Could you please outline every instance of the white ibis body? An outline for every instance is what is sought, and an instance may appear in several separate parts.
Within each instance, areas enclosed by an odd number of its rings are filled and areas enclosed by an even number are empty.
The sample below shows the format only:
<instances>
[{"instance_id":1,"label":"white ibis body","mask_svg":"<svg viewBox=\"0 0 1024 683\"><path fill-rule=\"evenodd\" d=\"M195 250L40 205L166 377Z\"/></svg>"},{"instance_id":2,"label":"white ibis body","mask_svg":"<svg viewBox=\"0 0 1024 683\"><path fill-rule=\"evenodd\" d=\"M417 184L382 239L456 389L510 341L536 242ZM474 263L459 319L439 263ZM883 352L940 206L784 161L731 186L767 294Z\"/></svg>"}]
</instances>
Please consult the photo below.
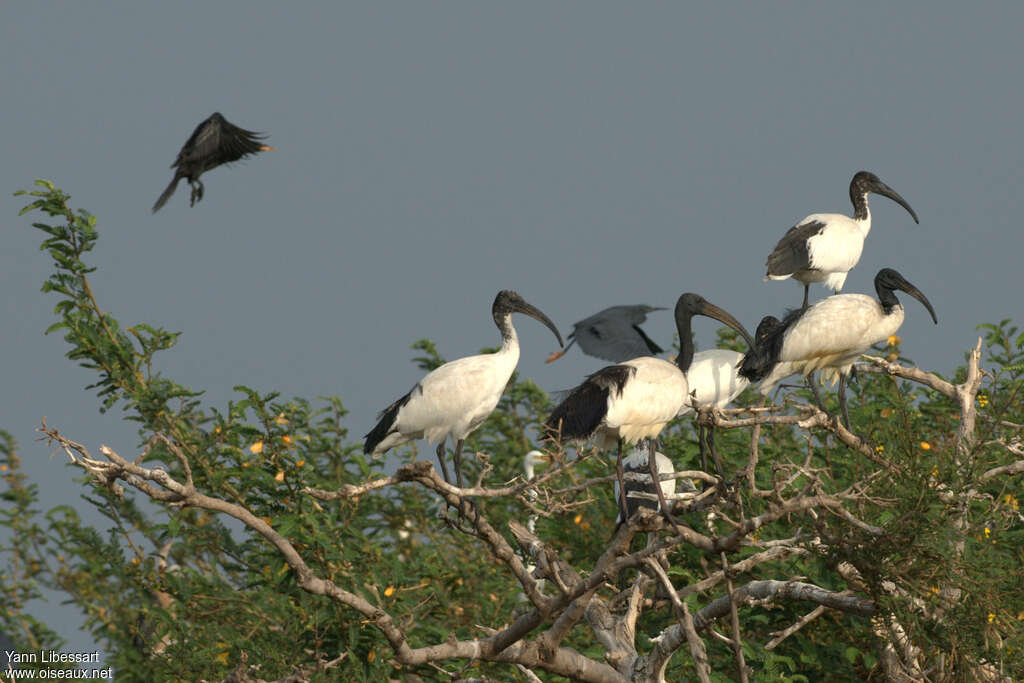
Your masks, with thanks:
<instances>
[{"instance_id":1,"label":"white ibis body","mask_svg":"<svg viewBox=\"0 0 1024 683\"><path fill-rule=\"evenodd\" d=\"M574 324L574 329L568 336L568 345L561 351L553 353L546 361L551 362L563 356L573 344L578 342L580 348L585 354L614 362L619 362L636 357L662 353L663 349L647 336L640 326L647 318L647 314L664 308L645 305L622 305L607 308Z\"/></svg>"},{"instance_id":2,"label":"white ibis body","mask_svg":"<svg viewBox=\"0 0 1024 683\"><path fill-rule=\"evenodd\" d=\"M378 423L365 437L364 453L380 456L393 447L418 439L438 444L437 453L446 481L450 481L444 457L445 442L450 437L455 443L455 464L457 481L462 488L461 452L465 438L481 424L495 408L517 364L520 353L517 333L511 322L512 313L522 313L538 320L552 330L561 345L562 338L551 320L537 308L528 303L516 292L504 289L496 296L492 308L492 317L502 336L502 344L498 352L461 358L444 364L423 377L412 389L381 412Z\"/></svg>"},{"instance_id":3,"label":"white ibis body","mask_svg":"<svg viewBox=\"0 0 1024 683\"><path fill-rule=\"evenodd\" d=\"M655 453L655 439L667 423L676 417L688 400L689 386L685 372L690 368L694 353L691 332L691 322L694 315L702 315L714 318L730 326L752 343L748 333L734 317L696 294L686 293L679 298L675 307L675 317L681 345L680 352L674 363L658 358L647 356L606 367L594 373L574 389L554 410L545 425L550 434L564 440L582 440L596 438L599 448L618 444L617 474L621 484L622 478L622 443L632 444L644 439L651 439L650 452ZM654 470L653 455L648 465ZM667 511L662 500L662 509Z\"/></svg>"},{"instance_id":4,"label":"white ibis body","mask_svg":"<svg viewBox=\"0 0 1024 683\"><path fill-rule=\"evenodd\" d=\"M809 284L815 282L822 282L836 293L841 291L848 273L859 261L865 240L871 228L871 217L867 196L872 193L888 197L904 207L918 224L918 217L907 202L873 173L860 170L851 180L849 194L855 210L852 217L841 214L823 213L809 215L787 231L768 257L766 263L766 279L779 280L791 277L804 284L803 308L807 306Z\"/></svg>"},{"instance_id":5,"label":"white ibis body","mask_svg":"<svg viewBox=\"0 0 1024 683\"><path fill-rule=\"evenodd\" d=\"M788 376L799 373L807 375L818 369L833 380L838 375L840 381L839 394L844 420L849 423L845 405L845 379L857 358L875 344L885 340L899 329L906 313L894 294L895 289L905 292L922 302L937 325L937 320L933 307L923 293L893 269L883 268L875 277L876 298L861 294L847 294L833 295L805 309L794 310L781 322L771 317L764 319L758 329L756 347L744 357L740 370L741 375L752 381L761 381L760 392L767 395L777 382Z\"/></svg>"},{"instance_id":6,"label":"white ibis body","mask_svg":"<svg viewBox=\"0 0 1024 683\"><path fill-rule=\"evenodd\" d=\"M689 369L686 373L691 397L682 408L679 415L683 415L693 412L693 402L700 408L723 408L744 390L749 384L749 380L739 375L737 367L745 354L727 349L712 349L695 353Z\"/></svg>"}]
</instances>

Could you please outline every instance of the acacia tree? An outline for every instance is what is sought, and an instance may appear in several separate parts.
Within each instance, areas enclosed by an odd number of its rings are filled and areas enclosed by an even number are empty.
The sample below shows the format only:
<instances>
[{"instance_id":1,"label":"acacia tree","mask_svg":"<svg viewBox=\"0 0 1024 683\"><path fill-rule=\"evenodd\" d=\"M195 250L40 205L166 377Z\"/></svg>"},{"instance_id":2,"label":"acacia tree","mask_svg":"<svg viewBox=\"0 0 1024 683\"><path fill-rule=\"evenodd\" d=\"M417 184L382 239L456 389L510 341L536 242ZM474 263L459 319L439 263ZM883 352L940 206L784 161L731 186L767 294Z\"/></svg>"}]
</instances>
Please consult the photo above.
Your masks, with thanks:
<instances>
[{"instance_id":1,"label":"acacia tree","mask_svg":"<svg viewBox=\"0 0 1024 683\"><path fill-rule=\"evenodd\" d=\"M86 612L86 626L109 653L119 680L573 680L590 681L862 679L908 680L1007 680L1024 676L1024 579L1019 500L1024 492L1024 338L1008 320L990 326L953 379L920 370L899 355L899 339L858 363L859 381L851 391L852 432L796 387L767 404L748 391L730 411L700 414L697 421L713 428L728 481L683 466L696 460L695 424L684 419L663 432L661 448L701 490L673 496L677 527L643 511L616 529L610 462L594 450L552 451L555 462L529 482L520 477L522 460L551 404L535 383L514 376L495 414L467 441L469 487L453 488L410 448L399 451L400 466L389 476L348 437L340 398L312 402L238 386L239 399L218 410L159 371L158 353L175 345L179 335L145 323L124 327L97 303L85 259L98 240L95 216L69 208L69 195L39 180L28 207L53 221L36 223L55 267L42 289L58 296L56 324L69 346L68 357L95 371L100 409L118 408L139 426L139 444L132 450L82 444L45 422L39 431L85 474L83 499L110 519L107 532L83 524L72 506L36 511L38 485L26 481L9 434L0 439L6 508L0 517L11 538L0 583L0 627L31 651L60 644L53 632L23 611L42 586L64 593ZM421 340L415 362L427 369L443 362L433 345ZM721 332L722 344L736 344L730 331Z\"/></svg>"}]
</instances>

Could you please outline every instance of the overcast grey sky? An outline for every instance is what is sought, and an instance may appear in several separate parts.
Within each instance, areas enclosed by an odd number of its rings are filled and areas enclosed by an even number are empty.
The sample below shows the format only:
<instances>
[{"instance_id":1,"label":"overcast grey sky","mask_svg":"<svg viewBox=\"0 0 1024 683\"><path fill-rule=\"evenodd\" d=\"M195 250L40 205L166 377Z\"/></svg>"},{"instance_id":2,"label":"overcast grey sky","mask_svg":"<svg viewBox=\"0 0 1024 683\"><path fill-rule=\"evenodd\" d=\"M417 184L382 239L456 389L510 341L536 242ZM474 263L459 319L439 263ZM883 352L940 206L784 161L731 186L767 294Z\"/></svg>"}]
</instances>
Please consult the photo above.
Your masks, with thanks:
<instances>
[{"instance_id":1,"label":"overcast grey sky","mask_svg":"<svg viewBox=\"0 0 1024 683\"><path fill-rule=\"evenodd\" d=\"M100 219L93 286L102 305L126 324L145 322L184 332L177 348L161 358L165 375L205 391L208 404L224 407L237 383L308 398L337 393L351 412L348 425L354 438L371 429L375 413L408 389L421 373L409 362L411 341L429 336L449 360L498 343L489 308L498 289L514 288L569 332L571 323L612 304L645 303L671 307L680 293L695 290L752 328L762 316L800 303L801 288L791 282L762 283L764 258L789 226L811 212L850 211L847 187L857 169L873 170L914 206L922 225L887 198L872 198L873 230L844 291L870 293L875 272L893 266L928 295L940 319L936 328L918 303L908 299L903 351L928 369L950 373L977 336L975 324L1021 316L1021 212L1023 4L897 3L555 3L198 3L171 3L5 3L0 10L3 116L0 211L5 217L0 267L5 307L0 426L14 433L47 507L79 499L78 475L33 439L41 417L94 450L103 442L125 454L137 447L136 430L115 412L102 416L88 385L96 376L67 360L60 335L42 336L56 300L38 290L50 267L13 191L49 178ZM172 175L168 166L196 124L215 110L242 127L267 132L278 151L205 175L206 199L190 210L184 184L158 215L149 209ZM603 364L578 352L548 367L542 361L555 348L551 333L530 318L515 318L523 346L519 369L546 388L566 388ZM78 651L92 647L76 615L54 618L64 606L39 609ZM675 331L669 312L648 319L647 332L665 347ZM697 323L698 347L712 341L715 322Z\"/></svg>"}]
</instances>

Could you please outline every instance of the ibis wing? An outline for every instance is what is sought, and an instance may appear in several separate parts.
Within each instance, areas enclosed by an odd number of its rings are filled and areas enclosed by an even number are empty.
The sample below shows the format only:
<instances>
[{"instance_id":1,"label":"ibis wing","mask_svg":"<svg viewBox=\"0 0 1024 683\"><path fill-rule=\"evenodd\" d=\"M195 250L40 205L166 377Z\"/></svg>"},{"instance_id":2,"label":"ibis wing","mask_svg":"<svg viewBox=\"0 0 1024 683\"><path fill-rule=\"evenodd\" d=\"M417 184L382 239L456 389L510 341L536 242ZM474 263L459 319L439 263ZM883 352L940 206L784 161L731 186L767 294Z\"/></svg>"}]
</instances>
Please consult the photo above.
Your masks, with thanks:
<instances>
[{"instance_id":1,"label":"ibis wing","mask_svg":"<svg viewBox=\"0 0 1024 683\"><path fill-rule=\"evenodd\" d=\"M789 229L768 257L766 262L767 276L786 276L811 268L808 240L821 232L826 225L818 220L807 220Z\"/></svg>"},{"instance_id":2,"label":"ibis wing","mask_svg":"<svg viewBox=\"0 0 1024 683\"><path fill-rule=\"evenodd\" d=\"M625 365L612 365L604 368L591 375L582 383L570 391L568 395L553 411L545 423L546 430L551 436L560 435L563 440L589 438L600 425L607 412L609 396L617 396L621 395L629 379L635 375L636 368Z\"/></svg>"}]
</instances>

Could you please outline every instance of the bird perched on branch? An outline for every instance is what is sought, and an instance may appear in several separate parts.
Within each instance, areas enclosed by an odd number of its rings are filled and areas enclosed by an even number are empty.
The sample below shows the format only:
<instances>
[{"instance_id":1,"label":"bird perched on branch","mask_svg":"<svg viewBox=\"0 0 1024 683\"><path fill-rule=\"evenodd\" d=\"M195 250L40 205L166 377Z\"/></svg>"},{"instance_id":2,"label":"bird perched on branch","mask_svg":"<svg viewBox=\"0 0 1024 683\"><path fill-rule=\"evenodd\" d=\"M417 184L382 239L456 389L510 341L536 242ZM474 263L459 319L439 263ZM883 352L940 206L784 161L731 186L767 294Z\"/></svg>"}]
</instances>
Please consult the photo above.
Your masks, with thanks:
<instances>
[{"instance_id":1,"label":"bird perched on branch","mask_svg":"<svg viewBox=\"0 0 1024 683\"><path fill-rule=\"evenodd\" d=\"M873 345L887 339L899 329L906 313L893 292L900 289L923 303L937 325L937 319L933 307L923 293L892 268L882 268L874 279L877 299L861 294L847 294L833 295L807 308L793 310L781 322L770 316L761 321L755 335L755 346L742 360L739 374L751 381L761 381L760 392L767 395L776 383L788 376L799 373L807 375L820 368L823 376L832 380L839 379L839 400L844 422L849 429L845 395L845 382L854 362Z\"/></svg>"},{"instance_id":2,"label":"bird perched on branch","mask_svg":"<svg viewBox=\"0 0 1024 683\"><path fill-rule=\"evenodd\" d=\"M223 164L230 163L262 151L272 151L276 149L260 142L265 135L240 128L227 121L218 111L199 124L185 143L171 167L175 169L174 177L151 209L155 214L175 192L178 182L183 178L187 179L191 187L190 206L201 200L204 193L204 187L199 178L202 174Z\"/></svg>"},{"instance_id":3,"label":"bird perched on branch","mask_svg":"<svg viewBox=\"0 0 1024 683\"><path fill-rule=\"evenodd\" d=\"M691 320L696 315L711 317L735 329L753 346L753 341L740 323L731 315L696 294L686 292L678 300L674 312L681 348L675 363L649 356L636 358L598 370L571 391L546 420L545 428L550 439L577 441L597 437L599 447L618 445L616 471L620 487L623 478L622 457L622 443L633 444L642 439L651 439L648 463L653 478L657 478L655 453L657 436L668 422L675 418L689 401L690 388L686 374L694 357L694 347L691 334ZM663 512L671 519L660 488L655 486Z\"/></svg>"},{"instance_id":4,"label":"bird perched on branch","mask_svg":"<svg viewBox=\"0 0 1024 683\"><path fill-rule=\"evenodd\" d=\"M865 240L871 228L871 217L868 205L867 194L872 193L888 197L902 206L910 213L915 223L919 222L916 213L903 198L874 174L866 171L860 171L851 179L849 195L854 207L854 217L833 213L811 214L787 231L768 257L766 263L766 280L796 279L804 285L803 309L808 305L809 283L822 282L836 293L841 291L848 273L859 261Z\"/></svg>"},{"instance_id":5,"label":"bird perched on branch","mask_svg":"<svg viewBox=\"0 0 1024 683\"><path fill-rule=\"evenodd\" d=\"M461 455L465 438L482 424L496 407L518 362L520 351L517 333L511 322L512 313L522 313L539 321L552 331L561 347L563 340L553 322L537 308L527 302L516 291L504 290L498 293L492 305L492 317L501 334L502 344L497 352L465 357L448 362L429 373L413 386L411 390L383 410L375 427L365 436L364 453L379 457L393 447L418 439L424 439L438 444L437 455L445 480L451 483L445 460L445 442L450 437L455 443L454 461L457 484L462 489Z\"/></svg>"},{"instance_id":6,"label":"bird perched on branch","mask_svg":"<svg viewBox=\"0 0 1024 683\"><path fill-rule=\"evenodd\" d=\"M574 324L574 330L567 336L569 342L565 349L553 353L546 362L550 363L562 357L574 343L578 342L581 349L585 354L614 362L618 362L642 356L662 353L663 349L650 339L639 326L646 320L647 314L665 308L646 305L622 305L609 307Z\"/></svg>"}]
</instances>

